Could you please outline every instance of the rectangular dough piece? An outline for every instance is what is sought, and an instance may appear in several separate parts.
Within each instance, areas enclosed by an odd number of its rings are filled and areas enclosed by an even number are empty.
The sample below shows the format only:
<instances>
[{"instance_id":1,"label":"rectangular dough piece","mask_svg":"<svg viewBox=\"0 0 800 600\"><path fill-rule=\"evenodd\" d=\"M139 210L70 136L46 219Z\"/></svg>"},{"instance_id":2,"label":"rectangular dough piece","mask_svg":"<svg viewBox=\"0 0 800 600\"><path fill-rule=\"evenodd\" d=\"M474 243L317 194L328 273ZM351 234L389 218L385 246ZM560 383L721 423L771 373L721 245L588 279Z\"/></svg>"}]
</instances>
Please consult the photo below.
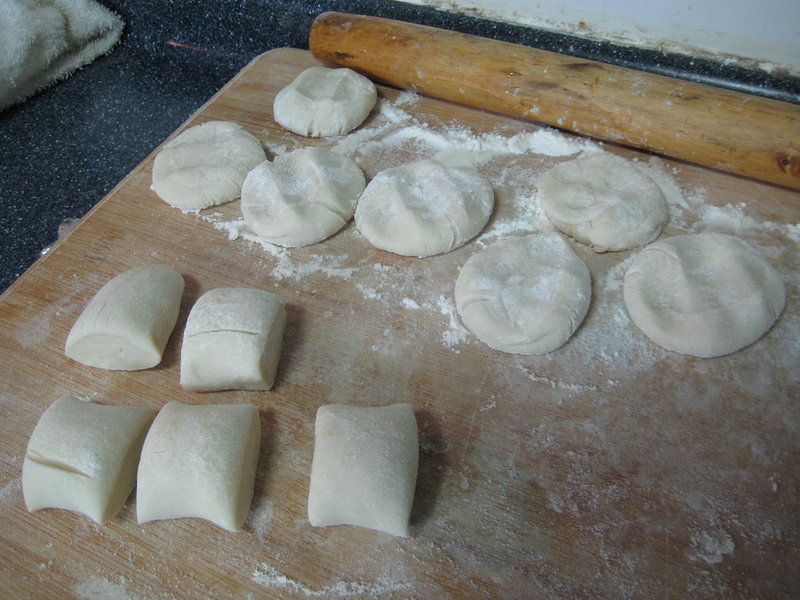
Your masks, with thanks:
<instances>
[{"instance_id":1,"label":"rectangular dough piece","mask_svg":"<svg viewBox=\"0 0 800 600\"><path fill-rule=\"evenodd\" d=\"M181 366L180 383L185 389L193 391L217 391L234 389L253 390L269 390L274 382L280 357L287 312L283 300L275 294L263 290L250 288L218 288L207 292L198 299L188 317L181 350Z\"/></svg>"},{"instance_id":2,"label":"rectangular dough piece","mask_svg":"<svg viewBox=\"0 0 800 600\"><path fill-rule=\"evenodd\" d=\"M418 467L418 432L413 407L409 404L395 404L383 407L363 407L334 404L321 406L317 412L315 427L315 444L312 462L308 502L308 517L312 526L325 526L347 524L383 531L396 536L406 537L415 490Z\"/></svg>"},{"instance_id":3,"label":"rectangular dough piece","mask_svg":"<svg viewBox=\"0 0 800 600\"><path fill-rule=\"evenodd\" d=\"M184 286L184 279L177 270L166 265L148 265L130 269L118 275L106 283L94 296L74 324L66 339L65 348L66 356L88 366L112 370L139 370L153 367L161 362L164 349L178 318Z\"/></svg>"},{"instance_id":4,"label":"rectangular dough piece","mask_svg":"<svg viewBox=\"0 0 800 600\"><path fill-rule=\"evenodd\" d=\"M137 517L139 523L155 520L193 517L202 518L231 531L239 531L244 521L252 500L257 462L261 443L261 427L258 409L250 405L188 405L173 401L165 405L158 414L145 440L138 471L137 488Z\"/></svg>"},{"instance_id":5,"label":"rectangular dough piece","mask_svg":"<svg viewBox=\"0 0 800 600\"><path fill-rule=\"evenodd\" d=\"M28 510L33 511L44 508L60 508L82 513L101 523L109 521L118 513L133 490L139 457L146 434L154 416L154 411L141 407L104 405L71 397L57 399L43 414L30 437L22 471L23 494Z\"/></svg>"}]
</instances>

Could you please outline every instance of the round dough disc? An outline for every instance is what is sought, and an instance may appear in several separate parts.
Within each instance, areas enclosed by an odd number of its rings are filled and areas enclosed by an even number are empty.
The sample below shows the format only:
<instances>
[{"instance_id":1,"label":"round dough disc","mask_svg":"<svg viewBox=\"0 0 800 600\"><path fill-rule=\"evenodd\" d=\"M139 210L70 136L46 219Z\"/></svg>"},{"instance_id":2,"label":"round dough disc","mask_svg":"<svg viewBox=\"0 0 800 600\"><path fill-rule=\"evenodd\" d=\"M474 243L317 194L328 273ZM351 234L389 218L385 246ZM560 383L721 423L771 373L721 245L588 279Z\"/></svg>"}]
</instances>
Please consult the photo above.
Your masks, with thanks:
<instances>
[{"instance_id":1,"label":"round dough disc","mask_svg":"<svg viewBox=\"0 0 800 600\"><path fill-rule=\"evenodd\" d=\"M274 118L283 127L302 136L320 137L346 134L361 125L377 102L377 91L373 83L367 78L348 68L333 69L317 66L304 70L286 87L277 94L273 106Z\"/></svg>"},{"instance_id":2,"label":"round dough disc","mask_svg":"<svg viewBox=\"0 0 800 600\"><path fill-rule=\"evenodd\" d=\"M272 162L266 161L258 165L246 176L241 193L241 210L245 220L255 233L268 242L287 247L304 246L322 241L341 229L352 217L359 197L366 185L363 173L354 161L323 148L308 148L298 150L276 157Z\"/></svg>"},{"instance_id":3,"label":"round dough disc","mask_svg":"<svg viewBox=\"0 0 800 600\"><path fill-rule=\"evenodd\" d=\"M558 233L537 233L519 237L508 237L495 242L470 258L462 268L455 284L455 300L457 309L465 326L483 342L495 349L516 354L543 354L559 348L571 337L586 315L591 301L591 277L588 267Z\"/></svg>"},{"instance_id":4,"label":"round dough disc","mask_svg":"<svg viewBox=\"0 0 800 600\"><path fill-rule=\"evenodd\" d=\"M446 167L436 160L425 159L382 171L368 184L359 201L355 214L356 228L376 247L401 255L423 257L448 252L462 245L479 233L488 221L494 205L494 194L490 183L473 167Z\"/></svg>"},{"instance_id":5,"label":"round dough disc","mask_svg":"<svg viewBox=\"0 0 800 600\"><path fill-rule=\"evenodd\" d=\"M683 235L662 240L647 247L637 256L625 274L623 289L625 304L634 323L652 340L666 349L698 357L713 357L732 353L755 341L768 331L785 307L785 288L780 276L761 256L739 239L725 234L707 233Z\"/></svg>"},{"instance_id":6,"label":"round dough disc","mask_svg":"<svg viewBox=\"0 0 800 600\"><path fill-rule=\"evenodd\" d=\"M646 244L657 238L668 218L668 207L662 190L656 182L634 163L610 153L598 153L561 163L540 178L538 185L542 206L552 223L560 230L580 242L591 246L598 252L625 250Z\"/></svg>"},{"instance_id":7,"label":"round dough disc","mask_svg":"<svg viewBox=\"0 0 800 600\"><path fill-rule=\"evenodd\" d=\"M224 203L239 197L243 181L250 170L267 158L260 141L236 123L224 121L211 121L187 129L165 145L154 159L151 188L168 204L184 210L197 210Z\"/></svg>"}]
</instances>

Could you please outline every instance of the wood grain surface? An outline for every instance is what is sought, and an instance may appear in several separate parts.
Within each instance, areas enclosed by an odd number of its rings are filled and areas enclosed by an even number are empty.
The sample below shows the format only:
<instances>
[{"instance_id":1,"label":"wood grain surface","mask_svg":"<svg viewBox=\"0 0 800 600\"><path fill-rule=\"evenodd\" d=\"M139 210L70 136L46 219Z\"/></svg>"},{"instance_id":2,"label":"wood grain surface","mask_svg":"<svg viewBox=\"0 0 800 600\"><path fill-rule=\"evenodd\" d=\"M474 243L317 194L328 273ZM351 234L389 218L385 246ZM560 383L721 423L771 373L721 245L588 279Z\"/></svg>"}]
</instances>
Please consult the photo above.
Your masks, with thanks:
<instances>
[{"instance_id":1,"label":"wood grain surface","mask_svg":"<svg viewBox=\"0 0 800 600\"><path fill-rule=\"evenodd\" d=\"M308 52L281 48L258 57L183 126L218 119L235 120L264 142L269 155L314 144L332 147L358 161L369 179L385 167L450 148L453 158L498 145L507 149L477 163L496 188L496 213L480 237L449 254L421 259L397 256L372 248L351 224L321 244L288 251L262 245L240 231L238 202L196 213L181 213L149 190L153 153L0 298L0 595L4 598L540 598L790 598L796 593L800 570L800 379L799 194L788 189L557 132L532 123L379 86L380 104L360 129L343 138L306 140L284 131L271 119L274 95L315 60ZM776 266L787 285L787 309L770 333L738 353L714 359L697 359L662 350L641 334L625 315L620 279L635 251L599 254L570 241L593 273L593 303L585 323L563 348L542 357L522 357L492 351L462 329L452 309L453 286L459 268L470 255L509 232L545 226L536 204L536 174L590 146L635 159L671 183L670 222L662 235L709 230L738 234ZM42 412L58 397L70 394L100 402L159 408L172 399L189 403L251 403L260 409L263 433L253 505L243 532L230 533L198 518L137 524L135 492L115 520L102 526L79 514L51 509L29 514L24 505L20 477L27 441ZM312 528L305 518L316 407L335 402L364 405L412 402L420 432L420 470L408 539L355 527ZM179 386L179 348L188 310L202 292L222 286L253 286L279 293L288 305L288 322L276 386L269 392L190 393ZM181 314L160 366L140 372L111 372L86 367L64 358L64 339L81 310L105 281L129 267L162 262L176 267L187 280ZM534 142L533 149L510 151L510 140Z\"/></svg>"},{"instance_id":2,"label":"wood grain surface","mask_svg":"<svg viewBox=\"0 0 800 600\"><path fill-rule=\"evenodd\" d=\"M800 189L800 106L701 84L481 37L377 17L325 12L317 18L310 31L309 46L315 57L327 65L349 67L383 83L419 91L424 94L533 121L763 180Z\"/></svg>"}]
</instances>

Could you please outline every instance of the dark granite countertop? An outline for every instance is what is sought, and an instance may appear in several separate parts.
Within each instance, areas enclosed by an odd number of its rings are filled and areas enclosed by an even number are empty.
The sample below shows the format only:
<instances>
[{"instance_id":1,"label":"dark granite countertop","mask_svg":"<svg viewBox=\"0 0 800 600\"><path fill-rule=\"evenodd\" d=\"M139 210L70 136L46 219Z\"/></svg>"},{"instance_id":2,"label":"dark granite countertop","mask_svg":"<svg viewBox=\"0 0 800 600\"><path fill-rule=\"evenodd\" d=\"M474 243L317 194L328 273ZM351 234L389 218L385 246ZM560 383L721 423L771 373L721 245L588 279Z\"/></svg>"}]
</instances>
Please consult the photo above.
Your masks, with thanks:
<instances>
[{"instance_id":1,"label":"dark granite countertop","mask_svg":"<svg viewBox=\"0 0 800 600\"><path fill-rule=\"evenodd\" d=\"M634 50L436 10L427 7L380 0L330 1L272 0L100 0L124 18L126 25L121 42L114 50L22 104L0 112L0 229L2 236L1 292L20 276L56 238L59 224L68 219L81 217L168 136L252 59L267 50L280 47L307 48L309 30L316 15L329 10L380 16L419 23L671 75L800 103L800 80L782 78L715 63L649 51Z\"/></svg>"}]
</instances>

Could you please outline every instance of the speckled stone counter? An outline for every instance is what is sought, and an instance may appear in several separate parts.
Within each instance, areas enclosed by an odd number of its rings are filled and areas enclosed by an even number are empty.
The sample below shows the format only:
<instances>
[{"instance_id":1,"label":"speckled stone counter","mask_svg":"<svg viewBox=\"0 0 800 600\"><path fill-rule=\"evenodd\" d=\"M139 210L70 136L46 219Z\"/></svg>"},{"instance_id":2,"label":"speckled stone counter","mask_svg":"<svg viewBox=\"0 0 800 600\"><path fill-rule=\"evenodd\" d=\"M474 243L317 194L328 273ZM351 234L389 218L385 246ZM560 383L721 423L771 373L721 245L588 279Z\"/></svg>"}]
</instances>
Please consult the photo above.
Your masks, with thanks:
<instances>
[{"instance_id":1,"label":"speckled stone counter","mask_svg":"<svg viewBox=\"0 0 800 600\"><path fill-rule=\"evenodd\" d=\"M127 23L120 44L111 52L24 103L0 113L0 230L2 234L2 260L0 264L0 290L5 290L55 240L62 221L81 217L159 144L254 57L276 47L307 48L309 28L317 14L331 10L372 15L425 24L718 85L800 103L800 80L774 77L734 67L653 52L624 48L387 0L338 1L242 0L231 2L224 0L101 0Z\"/></svg>"}]
</instances>

